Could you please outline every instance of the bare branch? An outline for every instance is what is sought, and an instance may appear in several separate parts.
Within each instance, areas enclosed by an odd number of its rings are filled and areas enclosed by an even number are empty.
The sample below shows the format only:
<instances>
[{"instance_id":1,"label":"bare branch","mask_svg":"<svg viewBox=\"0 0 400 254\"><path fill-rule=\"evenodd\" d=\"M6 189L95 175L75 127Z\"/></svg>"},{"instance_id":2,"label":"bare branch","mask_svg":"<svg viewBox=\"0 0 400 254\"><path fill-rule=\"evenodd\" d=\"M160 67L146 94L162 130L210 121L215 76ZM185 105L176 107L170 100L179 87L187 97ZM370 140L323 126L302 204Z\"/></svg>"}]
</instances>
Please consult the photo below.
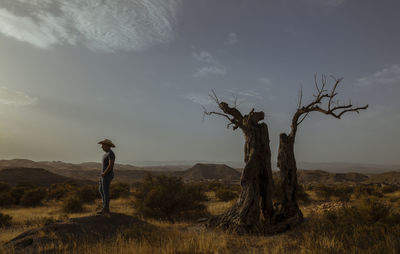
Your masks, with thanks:
<instances>
[{"instance_id":1,"label":"bare branch","mask_svg":"<svg viewBox=\"0 0 400 254\"><path fill-rule=\"evenodd\" d=\"M321 78L320 85L317 79L317 75L315 73L314 77L314 81L317 92L317 94L314 94L314 100L307 105L301 106L302 94L302 89L300 92L299 105L292 119L291 131L290 136L294 138L298 127L305 119L310 113L315 111L330 115L338 119L346 113L353 112L359 113L359 111L367 109L368 105L360 107L353 107L350 100L348 104L340 104L339 100L334 100L338 94L337 89L343 78L335 78L334 76L330 76L334 81L332 88L329 92L325 89L327 82L326 76L322 74ZM325 108L321 105L327 100Z\"/></svg>"},{"instance_id":2,"label":"bare branch","mask_svg":"<svg viewBox=\"0 0 400 254\"><path fill-rule=\"evenodd\" d=\"M302 104L303 92L302 85L299 92L298 105L298 109L300 109Z\"/></svg>"}]
</instances>

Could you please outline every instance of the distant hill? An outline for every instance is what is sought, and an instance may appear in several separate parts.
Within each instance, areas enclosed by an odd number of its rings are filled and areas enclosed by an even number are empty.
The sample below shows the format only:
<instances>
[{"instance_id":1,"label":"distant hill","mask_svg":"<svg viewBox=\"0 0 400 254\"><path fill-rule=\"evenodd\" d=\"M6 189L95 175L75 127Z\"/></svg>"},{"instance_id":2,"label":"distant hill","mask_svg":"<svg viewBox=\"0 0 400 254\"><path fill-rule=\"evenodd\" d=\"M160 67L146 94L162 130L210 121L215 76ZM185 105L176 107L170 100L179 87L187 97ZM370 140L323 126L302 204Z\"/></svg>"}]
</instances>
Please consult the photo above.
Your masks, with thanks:
<instances>
[{"instance_id":1,"label":"distant hill","mask_svg":"<svg viewBox=\"0 0 400 254\"><path fill-rule=\"evenodd\" d=\"M209 164L197 163L191 168L183 172L183 179L187 181L198 181L217 180L233 182L236 182L240 180L241 173L234 169L224 164Z\"/></svg>"},{"instance_id":2,"label":"distant hill","mask_svg":"<svg viewBox=\"0 0 400 254\"><path fill-rule=\"evenodd\" d=\"M351 163L343 163L339 162L325 163L317 163L297 162L297 169L314 170L321 170L326 171L332 173L343 173L354 172L364 174L369 174L373 173L374 174L386 172L391 171L396 171L400 172L400 165L385 165L373 164Z\"/></svg>"},{"instance_id":3,"label":"distant hill","mask_svg":"<svg viewBox=\"0 0 400 254\"><path fill-rule=\"evenodd\" d=\"M363 182L369 179L370 178L366 175L359 173L349 172L351 173L330 173L325 171L319 170L298 170L298 179L299 183L307 184L312 183L325 183L323 184L330 183L358 183Z\"/></svg>"},{"instance_id":4,"label":"distant hill","mask_svg":"<svg viewBox=\"0 0 400 254\"><path fill-rule=\"evenodd\" d=\"M0 182L4 182L12 185L16 185L22 183L30 183L41 186L48 186L55 183L74 182L80 184L87 184L92 182L86 181L78 180L63 176L55 174L49 171L42 168L6 168L1 170L0 171Z\"/></svg>"},{"instance_id":5,"label":"distant hill","mask_svg":"<svg viewBox=\"0 0 400 254\"><path fill-rule=\"evenodd\" d=\"M300 183L369 183L369 182L396 183L400 184L400 170L394 166L383 166L366 164L332 163L299 163L298 178ZM174 166L153 166L139 167L127 164L119 164L117 163L115 167L115 180L130 183L140 181L149 173L156 175L169 175L182 177L186 181L199 181L218 180L239 183L241 174L241 169L235 169L224 164L206 163L198 163L191 167L182 165ZM14 168L38 168L46 170L56 175L61 176L78 181L97 181L100 173L101 163L89 162L77 164L61 162L62 161L41 161L37 162L24 159L15 159L13 160L0 160L0 169ZM304 169L300 166L310 167L315 169ZM395 168L395 170L383 170L386 168ZM279 175L277 170L272 173Z\"/></svg>"},{"instance_id":6,"label":"distant hill","mask_svg":"<svg viewBox=\"0 0 400 254\"><path fill-rule=\"evenodd\" d=\"M10 160L0 160L0 168L13 167L39 168L43 168L47 169L51 171L56 170L56 171L69 170L101 170L101 163L93 162L88 162L76 164L72 163L67 163L60 161L38 161L38 162L30 160L24 159L14 159ZM126 164L122 164L116 163L115 168L123 170L144 170L155 171L165 169L170 171L176 168L173 166L164 166L142 167L137 167L132 165ZM180 169L184 166L175 166ZM185 167L186 170L189 167Z\"/></svg>"},{"instance_id":7,"label":"distant hill","mask_svg":"<svg viewBox=\"0 0 400 254\"><path fill-rule=\"evenodd\" d=\"M379 174L371 175L368 181L366 182L373 183L380 183L391 184L395 184L400 185L400 172L394 171L390 172L387 172Z\"/></svg>"}]
</instances>

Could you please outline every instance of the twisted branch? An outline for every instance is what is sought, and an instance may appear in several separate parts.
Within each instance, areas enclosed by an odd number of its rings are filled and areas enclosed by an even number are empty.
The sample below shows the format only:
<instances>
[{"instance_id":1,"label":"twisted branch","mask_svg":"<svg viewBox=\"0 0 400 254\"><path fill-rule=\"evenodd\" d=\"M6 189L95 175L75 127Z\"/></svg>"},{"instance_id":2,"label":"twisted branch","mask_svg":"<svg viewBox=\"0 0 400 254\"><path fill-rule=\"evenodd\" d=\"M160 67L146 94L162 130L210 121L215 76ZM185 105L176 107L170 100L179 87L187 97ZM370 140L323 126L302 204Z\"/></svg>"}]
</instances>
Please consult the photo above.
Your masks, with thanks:
<instances>
[{"instance_id":1,"label":"twisted branch","mask_svg":"<svg viewBox=\"0 0 400 254\"><path fill-rule=\"evenodd\" d=\"M343 114L350 112L354 112L359 113L360 110L364 110L368 108L368 105L360 107L355 107L351 104L350 100L348 104L340 104L339 100L333 101L338 94L337 89L343 78L336 78L333 76L330 77L335 81L332 87L329 92L326 88L327 80L326 75L322 75L321 78L320 85L317 79L317 75L315 73L314 77L314 81L317 92L314 96L314 100L307 105L302 105L302 88L301 90L299 100L299 105L292 119L291 132L289 136L293 138L295 137L298 127L310 113L315 111L320 112L327 115L330 115L338 119L340 119ZM326 107L322 106L327 99Z\"/></svg>"}]
</instances>

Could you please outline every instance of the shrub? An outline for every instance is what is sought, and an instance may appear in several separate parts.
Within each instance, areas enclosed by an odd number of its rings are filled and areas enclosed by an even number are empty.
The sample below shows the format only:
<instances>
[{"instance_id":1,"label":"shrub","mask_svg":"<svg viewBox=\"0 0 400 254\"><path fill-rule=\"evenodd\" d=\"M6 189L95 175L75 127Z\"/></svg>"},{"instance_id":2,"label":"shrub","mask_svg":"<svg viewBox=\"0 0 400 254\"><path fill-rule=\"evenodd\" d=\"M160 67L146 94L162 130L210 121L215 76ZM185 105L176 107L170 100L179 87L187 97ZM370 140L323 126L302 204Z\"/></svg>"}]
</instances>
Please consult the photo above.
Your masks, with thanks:
<instances>
[{"instance_id":1,"label":"shrub","mask_svg":"<svg viewBox=\"0 0 400 254\"><path fill-rule=\"evenodd\" d=\"M215 193L216 196L219 200L227 202L228 201L230 201L236 198L237 198L237 193L236 193L229 189L225 188L223 189L218 189Z\"/></svg>"},{"instance_id":2,"label":"shrub","mask_svg":"<svg viewBox=\"0 0 400 254\"><path fill-rule=\"evenodd\" d=\"M0 213L0 228L7 227L11 225L12 217L8 215Z\"/></svg>"},{"instance_id":3,"label":"shrub","mask_svg":"<svg viewBox=\"0 0 400 254\"><path fill-rule=\"evenodd\" d=\"M130 192L130 188L129 184L120 182L116 182L118 183L111 184L110 193L110 197L114 199L114 198L118 198L122 197L125 198L129 196Z\"/></svg>"},{"instance_id":4,"label":"shrub","mask_svg":"<svg viewBox=\"0 0 400 254\"><path fill-rule=\"evenodd\" d=\"M25 190L23 187L16 187L12 189L10 193L13 198L15 202L15 204L19 204L20 200L24 194Z\"/></svg>"},{"instance_id":5,"label":"shrub","mask_svg":"<svg viewBox=\"0 0 400 254\"><path fill-rule=\"evenodd\" d=\"M83 206L83 202L79 197L72 195L68 197L63 201L62 209L64 213L78 213L84 211Z\"/></svg>"},{"instance_id":6,"label":"shrub","mask_svg":"<svg viewBox=\"0 0 400 254\"><path fill-rule=\"evenodd\" d=\"M52 184L49 188L47 194L47 200L59 200L65 197L67 194L72 192L76 186L73 185L68 183L59 183L55 184Z\"/></svg>"},{"instance_id":7,"label":"shrub","mask_svg":"<svg viewBox=\"0 0 400 254\"><path fill-rule=\"evenodd\" d=\"M303 185L298 185L296 194L297 196L297 200L304 202L309 202L310 200L310 198L308 194L306 193L305 188Z\"/></svg>"},{"instance_id":8,"label":"shrub","mask_svg":"<svg viewBox=\"0 0 400 254\"><path fill-rule=\"evenodd\" d=\"M15 204L16 202L15 198L12 196L11 192L0 192L0 206L7 206Z\"/></svg>"},{"instance_id":9,"label":"shrub","mask_svg":"<svg viewBox=\"0 0 400 254\"><path fill-rule=\"evenodd\" d=\"M19 202L20 205L25 206L37 206L41 204L42 200L46 197L46 193L45 189L41 188L35 188L37 189L32 189L25 191L25 192L22 196Z\"/></svg>"},{"instance_id":10,"label":"shrub","mask_svg":"<svg viewBox=\"0 0 400 254\"><path fill-rule=\"evenodd\" d=\"M9 192L11 190L11 186L9 184L2 182L0 182L0 193L5 192Z\"/></svg>"},{"instance_id":11,"label":"shrub","mask_svg":"<svg viewBox=\"0 0 400 254\"><path fill-rule=\"evenodd\" d=\"M208 182L207 190L216 192L217 191L226 187L220 182L213 181L209 183Z\"/></svg>"},{"instance_id":12,"label":"shrub","mask_svg":"<svg viewBox=\"0 0 400 254\"><path fill-rule=\"evenodd\" d=\"M343 207L336 210L328 211L320 215L315 215L310 218L309 222L304 225L304 227L298 230L297 234L293 234L293 246L300 245L305 249L307 253L330 253L334 254L349 253L399 253L400 249L400 239L398 236L400 233L400 214L395 213L390 206L380 201L376 198L363 198L360 202L348 207Z\"/></svg>"},{"instance_id":13,"label":"shrub","mask_svg":"<svg viewBox=\"0 0 400 254\"><path fill-rule=\"evenodd\" d=\"M34 191L40 189L39 187L30 183L21 183L23 184L19 184L11 189L11 194L15 201L15 204L20 204L22 198L27 192ZM43 189L42 189L43 191L45 190Z\"/></svg>"},{"instance_id":14,"label":"shrub","mask_svg":"<svg viewBox=\"0 0 400 254\"><path fill-rule=\"evenodd\" d=\"M93 203L98 197L99 193L96 185L89 185L80 188L75 191L75 193L76 197L82 201L84 203Z\"/></svg>"},{"instance_id":15,"label":"shrub","mask_svg":"<svg viewBox=\"0 0 400 254\"><path fill-rule=\"evenodd\" d=\"M313 187L313 189L316 193L317 197L325 200L329 200L333 197L335 197L342 201L349 201L352 193L353 193L354 189L354 187L345 185L324 185L320 184Z\"/></svg>"},{"instance_id":16,"label":"shrub","mask_svg":"<svg viewBox=\"0 0 400 254\"><path fill-rule=\"evenodd\" d=\"M206 208L200 201L207 199L204 194L198 187L192 185L184 184L181 178L165 176L159 176L155 177L148 175L143 182L137 189L134 195L135 199L134 204L137 211L141 216L163 220L174 221L192 219L208 216Z\"/></svg>"},{"instance_id":17,"label":"shrub","mask_svg":"<svg viewBox=\"0 0 400 254\"><path fill-rule=\"evenodd\" d=\"M365 185L359 184L360 185L356 185L354 189L354 193L357 198L361 198L363 196L368 196L383 197L383 194L378 190L376 186L369 185Z\"/></svg>"},{"instance_id":18,"label":"shrub","mask_svg":"<svg viewBox=\"0 0 400 254\"><path fill-rule=\"evenodd\" d=\"M400 187L393 185L385 185L381 188L381 192L384 193L392 193L400 189L398 188Z\"/></svg>"}]
</instances>

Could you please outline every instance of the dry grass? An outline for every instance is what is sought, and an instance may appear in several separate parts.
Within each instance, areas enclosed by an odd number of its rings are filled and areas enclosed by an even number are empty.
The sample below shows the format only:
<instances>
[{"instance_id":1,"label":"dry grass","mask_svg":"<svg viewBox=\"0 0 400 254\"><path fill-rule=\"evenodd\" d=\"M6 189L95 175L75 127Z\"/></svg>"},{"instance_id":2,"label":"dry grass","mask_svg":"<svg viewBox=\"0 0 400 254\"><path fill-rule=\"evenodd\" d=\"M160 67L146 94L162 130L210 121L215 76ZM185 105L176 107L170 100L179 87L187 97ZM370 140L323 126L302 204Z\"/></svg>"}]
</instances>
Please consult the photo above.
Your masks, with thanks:
<instances>
[{"instance_id":1,"label":"dry grass","mask_svg":"<svg viewBox=\"0 0 400 254\"><path fill-rule=\"evenodd\" d=\"M318 214L313 212L320 202L315 201L310 204L301 208L307 218L306 222L297 228L286 233L272 236L241 236L228 234L215 230L206 229L199 224L187 223L171 223L154 220L146 220L158 228L144 234L140 228L133 228L126 232L122 232L114 238L96 243L71 243L73 248L67 249L65 245L43 247L44 249L53 248L57 249L59 253L102 253L106 254L123 253L160 253L164 254L181 253L255 253L273 254L284 253L290 254L361 253L371 254L379 253L392 254L400 252L400 242L398 236L400 232L400 225L373 224L369 225L337 225L331 222L321 210ZM6 229L0 229L0 244L6 242L25 230L45 224L48 220L65 219L69 217L76 217L92 215L97 208L96 204L85 206L86 212L66 215L60 212L61 203L52 202L36 208L22 208L18 207L3 209L0 212L13 216L13 227ZM233 205L235 201L227 202L221 202L216 199L214 194L211 192L206 194L210 200L206 203L208 211L213 215L222 213ZM111 202L111 206L114 212L131 215L135 213L130 199L118 199ZM400 192L385 194L385 201L396 200L392 203L394 211L399 210L399 202ZM5 250L0 248L0 253L13 253Z\"/></svg>"}]
</instances>

